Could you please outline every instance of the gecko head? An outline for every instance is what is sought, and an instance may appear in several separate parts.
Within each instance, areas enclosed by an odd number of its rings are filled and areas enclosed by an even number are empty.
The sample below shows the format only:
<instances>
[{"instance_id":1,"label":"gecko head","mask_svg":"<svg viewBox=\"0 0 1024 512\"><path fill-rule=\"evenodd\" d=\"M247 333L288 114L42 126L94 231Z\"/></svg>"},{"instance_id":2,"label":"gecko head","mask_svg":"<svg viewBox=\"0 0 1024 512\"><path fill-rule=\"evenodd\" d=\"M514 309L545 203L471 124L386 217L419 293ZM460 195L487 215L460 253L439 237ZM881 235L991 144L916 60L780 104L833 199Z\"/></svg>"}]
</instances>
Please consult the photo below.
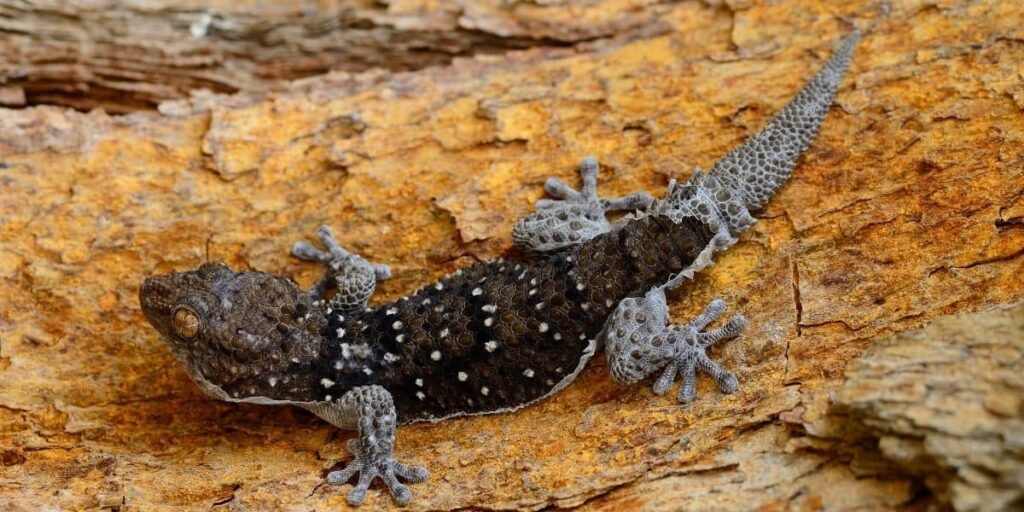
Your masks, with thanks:
<instances>
[{"instance_id":1,"label":"gecko head","mask_svg":"<svg viewBox=\"0 0 1024 512\"><path fill-rule=\"evenodd\" d=\"M325 316L313 310L311 299L292 282L284 278L260 272L234 272L222 263L211 263L194 270L150 277L140 287L140 304L145 317L158 332L193 380L208 394L216 398L235 401L251 401L291 399L303 393L300 384L288 382L298 371L296 367L308 366L315 358Z\"/></svg>"}]
</instances>

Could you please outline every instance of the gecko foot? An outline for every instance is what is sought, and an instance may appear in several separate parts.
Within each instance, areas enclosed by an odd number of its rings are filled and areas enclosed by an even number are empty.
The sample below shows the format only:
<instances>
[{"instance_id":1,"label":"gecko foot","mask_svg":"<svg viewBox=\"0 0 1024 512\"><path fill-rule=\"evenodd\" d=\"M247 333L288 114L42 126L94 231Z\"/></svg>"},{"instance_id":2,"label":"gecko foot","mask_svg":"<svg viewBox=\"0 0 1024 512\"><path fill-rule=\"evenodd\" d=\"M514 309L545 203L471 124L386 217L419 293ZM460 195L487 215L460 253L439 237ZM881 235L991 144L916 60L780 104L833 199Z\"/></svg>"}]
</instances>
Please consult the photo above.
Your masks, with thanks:
<instances>
[{"instance_id":1,"label":"gecko foot","mask_svg":"<svg viewBox=\"0 0 1024 512\"><path fill-rule=\"evenodd\" d=\"M327 476L327 480L330 484L339 485L347 482L358 472L359 478L357 483L347 496L347 500L350 505L355 506L362 504L370 484L377 477L381 478L389 489L395 501L400 505L407 505L412 497L411 491L404 485L398 481L398 476L407 482L416 483L425 481L429 475L427 469L421 466L408 466L396 461L388 454L379 453L376 457L372 456L363 456L359 448L359 440L353 439L348 442L347 448L356 458L344 469L330 472Z\"/></svg>"},{"instance_id":2,"label":"gecko foot","mask_svg":"<svg viewBox=\"0 0 1024 512\"><path fill-rule=\"evenodd\" d=\"M306 241L295 242L291 252L297 258L308 261L320 262L326 267L327 273L309 292L315 299L322 299L330 288L337 288L337 293L332 300L332 308L344 311L357 311L365 307L375 288L376 282L391 278L390 266L372 263L360 256L350 252L341 247L330 228L323 224L317 230L317 236L326 249L322 251Z\"/></svg>"},{"instance_id":3,"label":"gecko foot","mask_svg":"<svg viewBox=\"0 0 1024 512\"><path fill-rule=\"evenodd\" d=\"M668 392L677 375L681 376L682 384L677 398L680 403L689 403L696 397L696 375L698 371L708 374L714 379L720 391L730 394L738 390L739 385L735 376L707 356L707 348L717 343L738 337L746 328L746 319L741 315L732 316L723 326L703 332L707 325L716 320L725 310L725 302L717 298L709 304L701 314L684 326L670 325L667 341L671 344L677 345L677 351L673 361L668 364L653 386L653 391L660 396Z\"/></svg>"},{"instance_id":4,"label":"gecko foot","mask_svg":"<svg viewBox=\"0 0 1024 512\"><path fill-rule=\"evenodd\" d=\"M599 166L596 158L588 157L581 162L580 169L583 185L582 190L576 190L557 178L549 178L545 184L545 190L553 199L542 199L537 202L535 212L519 220L513 228L513 240L520 248L534 252L548 252L579 244L610 230L612 226L605 217L607 211L646 209L654 200L647 192L640 192L613 199L601 199L597 194L597 178Z\"/></svg>"},{"instance_id":5,"label":"gecko foot","mask_svg":"<svg viewBox=\"0 0 1024 512\"><path fill-rule=\"evenodd\" d=\"M701 314L683 326L669 323L668 309L663 288L654 288L643 297L628 298L620 302L605 326L603 333L612 378L618 382L633 384L662 369L661 374L652 387L657 395L663 395L669 391L677 375L682 376L682 384L678 397L679 402L688 403L695 398L697 371L709 374L723 393L734 393L738 388L738 382L734 375L709 358L706 351L712 345L739 336L746 327L746 319L737 314L720 327L706 331L703 330L725 312L725 302L720 300L713 300Z\"/></svg>"}]
</instances>

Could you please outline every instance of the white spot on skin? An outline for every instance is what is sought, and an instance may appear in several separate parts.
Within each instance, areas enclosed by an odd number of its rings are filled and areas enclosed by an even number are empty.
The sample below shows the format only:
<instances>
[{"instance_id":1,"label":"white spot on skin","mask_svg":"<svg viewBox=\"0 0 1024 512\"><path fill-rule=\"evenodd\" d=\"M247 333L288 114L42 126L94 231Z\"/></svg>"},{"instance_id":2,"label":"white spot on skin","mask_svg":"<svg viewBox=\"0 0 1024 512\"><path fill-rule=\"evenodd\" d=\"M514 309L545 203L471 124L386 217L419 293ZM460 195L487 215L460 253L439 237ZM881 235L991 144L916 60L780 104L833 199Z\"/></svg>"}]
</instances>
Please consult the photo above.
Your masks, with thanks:
<instances>
[{"instance_id":1,"label":"white spot on skin","mask_svg":"<svg viewBox=\"0 0 1024 512\"><path fill-rule=\"evenodd\" d=\"M549 330L549 326L546 322L542 322L539 326L538 329L540 333L544 333L548 331Z\"/></svg>"},{"instance_id":2,"label":"white spot on skin","mask_svg":"<svg viewBox=\"0 0 1024 512\"><path fill-rule=\"evenodd\" d=\"M494 340L491 340L485 343L485 349L489 352L493 352L497 349L498 345L498 342Z\"/></svg>"},{"instance_id":3,"label":"white spot on skin","mask_svg":"<svg viewBox=\"0 0 1024 512\"><path fill-rule=\"evenodd\" d=\"M444 328L440 333L440 337L446 337L448 336L450 332L448 328Z\"/></svg>"},{"instance_id":4,"label":"white spot on skin","mask_svg":"<svg viewBox=\"0 0 1024 512\"><path fill-rule=\"evenodd\" d=\"M486 312L490 313L494 313L497 309L496 305L492 304L487 304L489 305L483 305L481 309Z\"/></svg>"},{"instance_id":5,"label":"white spot on skin","mask_svg":"<svg viewBox=\"0 0 1024 512\"><path fill-rule=\"evenodd\" d=\"M485 386L483 387L482 387L480 391L482 395L486 396L489 395L489 389Z\"/></svg>"},{"instance_id":6,"label":"white spot on skin","mask_svg":"<svg viewBox=\"0 0 1024 512\"><path fill-rule=\"evenodd\" d=\"M576 286L576 290L579 291L583 291L586 287L583 283L578 283Z\"/></svg>"},{"instance_id":7,"label":"white spot on skin","mask_svg":"<svg viewBox=\"0 0 1024 512\"><path fill-rule=\"evenodd\" d=\"M340 360L339 360L335 362L333 366L335 370L341 370L343 367L343 362Z\"/></svg>"},{"instance_id":8,"label":"white spot on skin","mask_svg":"<svg viewBox=\"0 0 1024 512\"><path fill-rule=\"evenodd\" d=\"M484 325L487 327L491 327L493 324L493 318L491 317L487 317L484 321Z\"/></svg>"},{"instance_id":9,"label":"white spot on skin","mask_svg":"<svg viewBox=\"0 0 1024 512\"><path fill-rule=\"evenodd\" d=\"M403 327L403 323L400 321L395 321L392 325L392 326L394 330L398 330L402 328Z\"/></svg>"},{"instance_id":10,"label":"white spot on skin","mask_svg":"<svg viewBox=\"0 0 1024 512\"><path fill-rule=\"evenodd\" d=\"M373 374L373 373L372 369L369 368L364 366L363 371L368 376Z\"/></svg>"},{"instance_id":11,"label":"white spot on skin","mask_svg":"<svg viewBox=\"0 0 1024 512\"><path fill-rule=\"evenodd\" d=\"M417 398L422 401L423 400L425 399L425 394L421 391L417 391L416 394Z\"/></svg>"},{"instance_id":12,"label":"white spot on skin","mask_svg":"<svg viewBox=\"0 0 1024 512\"><path fill-rule=\"evenodd\" d=\"M397 342L401 343L405 341L405 336L404 334L399 334L395 338Z\"/></svg>"},{"instance_id":13,"label":"white spot on skin","mask_svg":"<svg viewBox=\"0 0 1024 512\"><path fill-rule=\"evenodd\" d=\"M588 311L590 308L590 304L589 302L585 302L581 304L581 309L584 311Z\"/></svg>"},{"instance_id":14,"label":"white spot on skin","mask_svg":"<svg viewBox=\"0 0 1024 512\"><path fill-rule=\"evenodd\" d=\"M296 357L292 357L290 360L294 363L300 363L300 360Z\"/></svg>"},{"instance_id":15,"label":"white spot on skin","mask_svg":"<svg viewBox=\"0 0 1024 512\"><path fill-rule=\"evenodd\" d=\"M555 333L553 336L554 339L557 340L561 340L562 338L561 334L559 333Z\"/></svg>"},{"instance_id":16,"label":"white spot on skin","mask_svg":"<svg viewBox=\"0 0 1024 512\"><path fill-rule=\"evenodd\" d=\"M530 285L532 286L536 286L537 285L537 281L536 278L532 278L530 281Z\"/></svg>"},{"instance_id":17,"label":"white spot on skin","mask_svg":"<svg viewBox=\"0 0 1024 512\"><path fill-rule=\"evenodd\" d=\"M540 310L544 307L545 303L543 302L540 302L534 306L536 310Z\"/></svg>"},{"instance_id":18,"label":"white spot on skin","mask_svg":"<svg viewBox=\"0 0 1024 512\"><path fill-rule=\"evenodd\" d=\"M418 378L414 380L416 386L421 387L423 386L423 380L420 378Z\"/></svg>"},{"instance_id":19,"label":"white spot on skin","mask_svg":"<svg viewBox=\"0 0 1024 512\"><path fill-rule=\"evenodd\" d=\"M529 289L528 296L532 296L536 294L537 293L537 289L535 288Z\"/></svg>"},{"instance_id":20,"label":"white spot on skin","mask_svg":"<svg viewBox=\"0 0 1024 512\"><path fill-rule=\"evenodd\" d=\"M553 386L554 384L554 383L551 379L547 379L545 382L545 384L549 386Z\"/></svg>"},{"instance_id":21,"label":"white spot on skin","mask_svg":"<svg viewBox=\"0 0 1024 512\"><path fill-rule=\"evenodd\" d=\"M327 378L323 378L320 382L322 386L323 386L328 389L335 385L335 382Z\"/></svg>"},{"instance_id":22,"label":"white spot on skin","mask_svg":"<svg viewBox=\"0 0 1024 512\"><path fill-rule=\"evenodd\" d=\"M441 358L441 354L439 351L435 350L430 354L430 358L435 361L439 361Z\"/></svg>"},{"instance_id":23,"label":"white spot on skin","mask_svg":"<svg viewBox=\"0 0 1024 512\"><path fill-rule=\"evenodd\" d=\"M442 283L438 282L435 286L435 289L439 291L442 290L443 290L444 287Z\"/></svg>"},{"instance_id":24,"label":"white spot on skin","mask_svg":"<svg viewBox=\"0 0 1024 512\"><path fill-rule=\"evenodd\" d=\"M482 290L480 287L477 287L473 289L471 293L473 296L477 296L481 295L483 291Z\"/></svg>"},{"instance_id":25,"label":"white spot on skin","mask_svg":"<svg viewBox=\"0 0 1024 512\"><path fill-rule=\"evenodd\" d=\"M399 360L400 358L396 355L389 352L385 353L383 357L385 361L389 363L393 363Z\"/></svg>"},{"instance_id":26,"label":"white spot on skin","mask_svg":"<svg viewBox=\"0 0 1024 512\"><path fill-rule=\"evenodd\" d=\"M614 304L614 303L611 299L607 299L606 302L606 307L611 308Z\"/></svg>"},{"instance_id":27,"label":"white spot on skin","mask_svg":"<svg viewBox=\"0 0 1024 512\"><path fill-rule=\"evenodd\" d=\"M325 401L329 401L328 402L332 400L332 396L330 395L326 395L325 397Z\"/></svg>"},{"instance_id":28,"label":"white spot on skin","mask_svg":"<svg viewBox=\"0 0 1024 512\"><path fill-rule=\"evenodd\" d=\"M534 375L535 374L533 370L528 368L523 373L524 376L528 378L532 378Z\"/></svg>"},{"instance_id":29,"label":"white spot on skin","mask_svg":"<svg viewBox=\"0 0 1024 512\"><path fill-rule=\"evenodd\" d=\"M336 334L339 339L344 337L345 333L345 329L341 328L339 328L336 330Z\"/></svg>"},{"instance_id":30,"label":"white spot on skin","mask_svg":"<svg viewBox=\"0 0 1024 512\"><path fill-rule=\"evenodd\" d=\"M272 376L268 378L268 383L271 387L275 387L278 381L278 379L276 376Z\"/></svg>"},{"instance_id":31,"label":"white spot on skin","mask_svg":"<svg viewBox=\"0 0 1024 512\"><path fill-rule=\"evenodd\" d=\"M388 308L390 309L386 310L386 315L393 315L397 313L397 309L395 308Z\"/></svg>"},{"instance_id":32,"label":"white spot on skin","mask_svg":"<svg viewBox=\"0 0 1024 512\"><path fill-rule=\"evenodd\" d=\"M460 382L464 382L468 379L468 375L464 372L458 372L457 377Z\"/></svg>"},{"instance_id":33,"label":"white spot on skin","mask_svg":"<svg viewBox=\"0 0 1024 512\"><path fill-rule=\"evenodd\" d=\"M350 359L352 356L352 354L349 343L342 343L341 345L342 353L342 357L345 359Z\"/></svg>"},{"instance_id":34,"label":"white spot on skin","mask_svg":"<svg viewBox=\"0 0 1024 512\"><path fill-rule=\"evenodd\" d=\"M366 359L373 353L367 344L363 343L364 344L352 345L352 351L355 356L360 359Z\"/></svg>"}]
</instances>

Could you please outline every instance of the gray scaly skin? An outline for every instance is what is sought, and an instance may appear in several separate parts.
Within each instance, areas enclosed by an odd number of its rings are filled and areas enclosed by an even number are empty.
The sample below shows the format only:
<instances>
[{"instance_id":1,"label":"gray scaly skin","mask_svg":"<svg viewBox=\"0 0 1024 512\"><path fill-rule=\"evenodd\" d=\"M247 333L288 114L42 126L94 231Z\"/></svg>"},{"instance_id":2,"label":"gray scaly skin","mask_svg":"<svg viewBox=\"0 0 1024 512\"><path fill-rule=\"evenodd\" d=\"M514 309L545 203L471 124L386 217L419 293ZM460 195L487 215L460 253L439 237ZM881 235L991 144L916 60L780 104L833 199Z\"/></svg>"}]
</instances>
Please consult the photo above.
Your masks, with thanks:
<instances>
[{"instance_id":1,"label":"gray scaly skin","mask_svg":"<svg viewBox=\"0 0 1024 512\"><path fill-rule=\"evenodd\" d=\"M428 471L394 460L395 429L398 424L514 410L554 393L572 381L599 347L605 347L613 380L632 384L661 371L652 388L659 394L666 394L677 376L681 377L680 402L693 400L697 371L709 374L724 393L735 392L738 380L706 355L707 346L738 336L746 324L740 315L707 332L705 328L724 312L724 302L714 300L702 314L685 325L670 324L665 293L710 263L713 253L734 244L737 235L754 221L749 212L762 206L785 181L816 134L849 62L858 34L849 36L817 75L762 131L720 160L708 174L697 171L686 185L672 184L662 201L641 193L606 201L596 195L597 160L587 159L582 166L584 189L577 192L558 180L549 180L546 188L555 199L539 203L537 211L516 224L514 239L530 256L519 260L500 260L472 265L395 302L366 307L377 281L389 277L390 271L340 247L327 227L317 231L326 251L300 241L292 250L298 258L321 262L328 269L323 280L306 292L287 279L263 272L235 272L221 264L206 264L195 270L151 277L140 288L140 302L146 318L158 330L190 377L210 396L227 401L300 405L340 428L359 430L349 447L355 461L326 477L336 485L360 475L347 500L353 505L361 504L371 482L380 476L400 505L412 499L410 490L398 481L423 482ZM616 224L605 221L606 210L637 210Z\"/></svg>"}]
</instances>

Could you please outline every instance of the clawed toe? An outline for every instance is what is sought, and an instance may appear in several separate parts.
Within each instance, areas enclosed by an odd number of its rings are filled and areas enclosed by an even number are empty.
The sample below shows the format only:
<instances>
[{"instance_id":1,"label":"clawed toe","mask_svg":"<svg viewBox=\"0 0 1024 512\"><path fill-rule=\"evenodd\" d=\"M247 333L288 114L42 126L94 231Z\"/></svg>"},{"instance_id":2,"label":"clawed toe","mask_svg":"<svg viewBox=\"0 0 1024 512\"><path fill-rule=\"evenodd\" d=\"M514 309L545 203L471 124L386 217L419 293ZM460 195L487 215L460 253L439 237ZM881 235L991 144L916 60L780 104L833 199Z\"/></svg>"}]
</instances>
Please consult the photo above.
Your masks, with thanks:
<instances>
[{"instance_id":1,"label":"clawed toe","mask_svg":"<svg viewBox=\"0 0 1024 512\"><path fill-rule=\"evenodd\" d=\"M581 188L577 190L558 178L547 178L543 188L552 199L537 200L535 211L517 222L513 229L513 239L517 246L527 251L544 253L580 244L612 229L612 225L604 215L610 211L647 209L652 203L654 198L644 191L613 199L601 199L597 193L598 160L593 157L586 157L580 163Z\"/></svg>"},{"instance_id":2,"label":"clawed toe","mask_svg":"<svg viewBox=\"0 0 1024 512\"><path fill-rule=\"evenodd\" d=\"M417 466L408 466L389 458L385 460L374 462L365 461L359 453L359 448L357 440L350 440L345 447L357 457L343 469L329 472L326 478L328 483L335 485L347 484L358 472L360 478L347 495L347 500L350 505L355 506L362 504L372 481L379 477L388 488L396 503L400 505L405 505L409 503L413 495L410 489L398 480L399 477L408 482L417 483L425 481L429 475L425 467Z\"/></svg>"},{"instance_id":3,"label":"clawed toe","mask_svg":"<svg viewBox=\"0 0 1024 512\"><path fill-rule=\"evenodd\" d=\"M292 248L292 255L305 261L326 262L329 258L328 254L318 249L308 242L304 241L297 241Z\"/></svg>"},{"instance_id":4,"label":"clawed toe","mask_svg":"<svg viewBox=\"0 0 1024 512\"><path fill-rule=\"evenodd\" d=\"M377 282L391 278L391 270L388 265L372 263L360 256L350 252L341 247L330 228L323 224L316 231L317 236L325 249L320 249L306 241L296 242L292 248L292 254L301 260L319 262L327 268L323 278L310 289L309 294L316 299L323 299L329 289L336 288L338 292L332 302L332 308L343 312L356 311L364 308Z\"/></svg>"},{"instance_id":5,"label":"clawed toe","mask_svg":"<svg viewBox=\"0 0 1024 512\"><path fill-rule=\"evenodd\" d=\"M706 332L696 332L695 326L705 327L725 311L725 303L720 301L713 301L703 313L677 332L686 341L680 344L679 351L674 361L670 362L652 388L655 393L661 395L667 393L678 374L682 382L677 399L682 403L690 403L696 396L696 379L698 373L706 373L714 379L719 390L724 393L729 394L736 392L739 387L738 381L732 373L725 370L708 356L706 351L710 346L720 342L738 337L745 330L746 320L742 315L736 315L722 326Z\"/></svg>"}]
</instances>

